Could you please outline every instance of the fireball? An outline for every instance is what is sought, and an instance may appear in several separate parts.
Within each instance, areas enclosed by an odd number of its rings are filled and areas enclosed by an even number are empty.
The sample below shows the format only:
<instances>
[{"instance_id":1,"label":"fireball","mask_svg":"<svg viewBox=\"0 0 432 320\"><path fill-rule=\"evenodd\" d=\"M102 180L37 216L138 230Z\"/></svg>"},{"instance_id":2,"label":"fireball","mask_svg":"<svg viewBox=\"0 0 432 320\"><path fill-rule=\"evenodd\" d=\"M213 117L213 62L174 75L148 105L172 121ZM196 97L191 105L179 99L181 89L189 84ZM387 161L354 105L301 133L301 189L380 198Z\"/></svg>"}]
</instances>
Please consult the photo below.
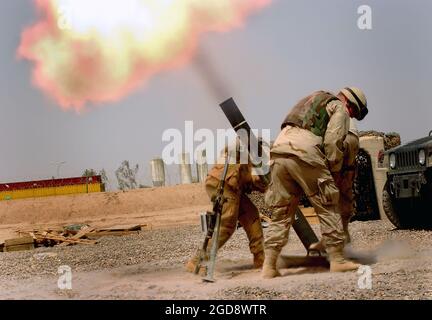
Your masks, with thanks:
<instances>
[{"instance_id":1,"label":"fireball","mask_svg":"<svg viewBox=\"0 0 432 320\"><path fill-rule=\"evenodd\" d=\"M247 16L269 4L271 0L34 0L41 16L37 23L24 30L18 52L19 57L30 60L33 64L33 83L54 99L59 106L66 110L70 109L81 110L90 103L97 104L117 101L142 85L153 75L161 71L171 69L188 63L194 55L200 35L207 32L226 32L243 25Z\"/></svg>"}]
</instances>

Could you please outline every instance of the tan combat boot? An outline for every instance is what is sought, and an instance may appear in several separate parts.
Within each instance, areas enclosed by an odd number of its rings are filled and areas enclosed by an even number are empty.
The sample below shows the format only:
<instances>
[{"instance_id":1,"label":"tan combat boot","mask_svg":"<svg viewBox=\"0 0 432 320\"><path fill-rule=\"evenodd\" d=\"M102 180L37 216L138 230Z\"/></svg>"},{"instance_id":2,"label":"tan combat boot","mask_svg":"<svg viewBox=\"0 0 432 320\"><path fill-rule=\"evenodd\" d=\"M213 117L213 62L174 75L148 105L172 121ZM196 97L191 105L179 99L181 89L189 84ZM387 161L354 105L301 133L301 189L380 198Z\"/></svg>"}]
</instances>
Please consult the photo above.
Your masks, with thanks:
<instances>
[{"instance_id":1,"label":"tan combat boot","mask_svg":"<svg viewBox=\"0 0 432 320\"><path fill-rule=\"evenodd\" d=\"M326 252L325 246L324 244L324 240L322 239L318 242L314 243L309 246L309 251L315 251L322 252Z\"/></svg>"},{"instance_id":2,"label":"tan combat boot","mask_svg":"<svg viewBox=\"0 0 432 320\"><path fill-rule=\"evenodd\" d=\"M349 260L345 259L343 253L343 249L342 245L337 247L328 247L327 249L328 257L330 264L330 271L333 272L337 272L356 271L361 265Z\"/></svg>"},{"instance_id":3,"label":"tan combat boot","mask_svg":"<svg viewBox=\"0 0 432 320\"><path fill-rule=\"evenodd\" d=\"M255 253L254 256L254 261L253 259L254 267L255 269L259 269L262 268L264 263L265 257L264 251L260 251L262 252Z\"/></svg>"},{"instance_id":4,"label":"tan combat boot","mask_svg":"<svg viewBox=\"0 0 432 320\"><path fill-rule=\"evenodd\" d=\"M278 270L277 271L276 263L280 252L278 250L272 249L266 249L265 252L265 257L262 272L262 278L267 279L275 278L276 277L281 276Z\"/></svg>"},{"instance_id":5,"label":"tan combat boot","mask_svg":"<svg viewBox=\"0 0 432 320\"><path fill-rule=\"evenodd\" d=\"M198 252L190 259L188 261L185 266L186 271L192 273L194 273L199 260L200 251L196 251ZM202 276L206 275L207 271L207 267L205 265L201 265L199 272L199 275L203 275ZM208 256L206 254L201 264L205 264L208 260Z\"/></svg>"}]
</instances>

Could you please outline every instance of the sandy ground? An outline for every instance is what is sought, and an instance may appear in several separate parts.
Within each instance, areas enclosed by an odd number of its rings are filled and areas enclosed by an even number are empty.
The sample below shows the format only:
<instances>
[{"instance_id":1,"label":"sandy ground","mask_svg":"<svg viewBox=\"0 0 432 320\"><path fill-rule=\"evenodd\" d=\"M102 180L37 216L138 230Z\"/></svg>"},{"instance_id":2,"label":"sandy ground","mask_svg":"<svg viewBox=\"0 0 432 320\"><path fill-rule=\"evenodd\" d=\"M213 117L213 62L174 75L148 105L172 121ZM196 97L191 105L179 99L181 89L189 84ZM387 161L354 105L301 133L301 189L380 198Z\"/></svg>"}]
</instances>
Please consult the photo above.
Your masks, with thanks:
<instances>
[{"instance_id":1,"label":"sandy ground","mask_svg":"<svg viewBox=\"0 0 432 320\"><path fill-rule=\"evenodd\" d=\"M325 266L317 267L287 268L284 258L279 261L282 277L269 280L261 279L259 270L252 269L252 258L248 248L248 242L243 230L239 229L219 253L216 272L216 284L203 283L201 277L185 272L184 265L202 243L203 236L198 225L198 213L208 209L208 200L201 185L191 185L157 189L149 189L123 193L108 193L0 202L0 240L16 236L15 230L46 226L63 226L70 223L87 223L95 227L131 224L143 224L147 226L140 234L122 237L103 237L97 245L80 245L69 247L39 248L33 251L0 253L0 299L432 299L432 239L430 231L397 231L388 221L363 222L351 223L353 245L349 253L363 264L371 266L372 276L372 289L361 289L358 284L361 275L354 272L340 274L330 273ZM69 266L72 271L72 290L62 290L58 288L59 266ZM284 256L292 255L305 256L305 250L295 234L291 231L289 243L283 252ZM314 225L315 230L319 235L319 227Z\"/></svg>"},{"instance_id":2,"label":"sandy ground","mask_svg":"<svg viewBox=\"0 0 432 320\"><path fill-rule=\"evenodd\" d=\"M432 299L432 239L429 231L398 231L386 222L377 221L373 222L354 222L351 226L354 244L350 252L363 263L372 266L372 289L360 289L358 285L359 275L354 272L336 274L328 272L326 267L281 269L283 277L269 280L261 280L259 270L253 270L244 232L240 229L220 252L216 272L217 282L212 284L202 282L200 277L185 272L183 266L202 240L202 235L197 226L191 226L145 231L139 235L116 238L103 238L98 245L39 249L30 252L0 253L0 298L5 299ZM72 269L72 290L61 290L57 288L58 270L60 265L69 265ZM289 244L284 250L284 255L304 255L304 249L292 231ZM285 266L282 259L278 264Z\"/></svg>"}]
</instances>

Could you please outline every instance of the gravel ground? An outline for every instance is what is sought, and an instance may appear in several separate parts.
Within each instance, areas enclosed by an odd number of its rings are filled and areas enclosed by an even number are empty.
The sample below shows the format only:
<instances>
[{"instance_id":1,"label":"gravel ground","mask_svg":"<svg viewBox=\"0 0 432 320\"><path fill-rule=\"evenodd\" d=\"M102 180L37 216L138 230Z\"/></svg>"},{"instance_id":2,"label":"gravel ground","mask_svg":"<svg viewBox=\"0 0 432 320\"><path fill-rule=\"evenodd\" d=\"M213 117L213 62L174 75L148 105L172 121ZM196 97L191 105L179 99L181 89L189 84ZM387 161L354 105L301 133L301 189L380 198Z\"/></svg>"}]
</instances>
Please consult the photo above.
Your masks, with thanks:
<instances>
[{"instance_id":1,"label":"gravel ground","mask_svg":"<svg viewBox=\"0 0 432 320\"><path fill-rule=\"evenodd\" d=\"M183 227L177 229L155 230L144 231L137 235L118 237L102 237L97 245L81 245L66 247L40 248L32 251L5 253L0 253L0 280L9 279L26 279L35 276L57 274L57 265L67 265L77 272L93 271L140 264L145 264L156 269L169 268L173 265L177 265L185 262L185 257L195 250L198 243L201 239L201 232L195 227ZM178 241L183 238L186 241Z\"/></svg>"},{"instance_id":2,"label":"gravel ground","mask_svg":"<svg viewBox=\"0 0 432 320\"><path fill-rule=\"evenodd\" d=\"M183 265L194 252L203 239L198 227L184 227L175 229L143 231L140 235L122 237L102 238L98 245L48 248L16 253L0 253L0 298L32 298L35 288L39 289L38 297L65 299L200 299L205 298L228 299L432 299L432 240L430 231L407 231L395 230L388 222L353 222L351 227L354 244L350 252L363 263L371 264L373 275L373 290L360 290L357 285L359 276L355 272L339 274L331 273L322 268L282 269L283 278L262 281L258 271L250 269L251 259L244 233L240 229L221 251L218 257L218 282L212 286L204 285L194 276L183 271ZM48 286L57 276L57 269L61 264L70 266L83 289L75 292L61 292ZM285 254L304 255L304 250L300 242L292 231Z\"/></svg>"},{"instance_id":3,"label":"gravel ground","mask_svg":"<svg viewBox=\"0 0 432 320\"><path fill-rule=\"evenodd\" d=\"M260 213L269 217L271 217L271 215L272 211L266 206L265 201L264 194L256 191L255 191L248 195L248 196L250 199L258 209Z\"/></svg>"}]
</instances>

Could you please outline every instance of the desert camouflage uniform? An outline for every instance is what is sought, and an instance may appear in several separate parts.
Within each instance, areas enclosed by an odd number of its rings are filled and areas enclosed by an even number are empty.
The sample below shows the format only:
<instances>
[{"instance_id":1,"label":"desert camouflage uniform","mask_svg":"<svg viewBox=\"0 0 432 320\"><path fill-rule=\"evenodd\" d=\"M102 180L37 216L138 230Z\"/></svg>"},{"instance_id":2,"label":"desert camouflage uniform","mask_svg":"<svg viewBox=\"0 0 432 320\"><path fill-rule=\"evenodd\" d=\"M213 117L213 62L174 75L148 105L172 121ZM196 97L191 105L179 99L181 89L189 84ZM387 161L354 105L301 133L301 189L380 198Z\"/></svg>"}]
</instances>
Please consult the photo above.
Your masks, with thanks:
<instances>
[{"instance_id":1,"label":"desert camouflage uniform","mask_svg":"<svg viewBox=\"0 0 432 320\"><path fill-rule=\"evenodd\" d=\"M221 225L219 237L219 249L225 244L235 231L239 222L244 229L249 240L250 252L256 256L263 254L263 233L260 216L257 208L246 195L246 191L257 190L264 191L258 177L251 175L251 166L246 164L235 164L229 166L225 187L225 196L228 201L224 204L221 219ZM223 165L216 165L209 174L206 181L206 191L210 198L215 194L223 171Z\"/></svg>"},{"instance_id":2,"label":"desert camouflage uniform","mask_svg":"<svg viewBox=\"0 0 432 320\"><path fill-rule=\"evenodd\" d=\"M227 201L223 206L219 236L219 242L218 247L219 249L228 241L235 231L239 222L244 229L248 238L250 251L254 256L254 266L260 268L264 260L264 241L262 225L258 210L245 193L255 190L265 192L266 187L261 182L258 176L252 175L252 166L249 164L230 164L228 170L225 184L224 195ZM206 180L205 185L206 191L210 199L216 194L223 172L225 159L219 159L218 163L210 171ZM194 257L187 263L187 270L193 271L196 257ZM208 247L211 248L211 242Z\"/></svg>"},{"instance_id":3,"label":"desert camouflage uniform","mask_svg":"<svg viewBox=\"0 0 432 320\"><path fill-rule=\"evenodd\" d=\"M351 120L350 129L348 134L344 142L344 161L342 170L335 176L336 184L340 192L339 211L341 215L343 227L345 234L347 244L351 241L348 229L349 222L354 214L355 206L355 202L353 188L354 181L356 174L356 158L359 151L359 135L355 125L354 120Z\"/></svg>"},{"instance_id":4,"label":"desert camouflage uniform","mask_svg":"<svg viewBox=\"0 0 432 320\"><path fill-rule=\"evenodd\" d=\"M330 264L330 272L340 272L357 270L360 265L345 258L343 250L345 239L340 211L340 194L334 179L339 177L343 166L344 158L344 142L350 128L350 116L362 121L368 113L366 97L360 89L347 87L340 92L338 96L322 91L316 92L299 101L289 113L282 126L282 130L271 150L272 160L272 179L266 195L266 204L273 209L272 219L265 242L265 259L262 272L262 278L272 278L280 276L276 263L282 247L286 245L290 228L301 196L305 193L315 210L320 222L322 237Z\"/></svg>"},{"instance_id":5,"label":"desert camouflage uniform","mask_svg":"<svg viewBox=\"0 0 432 320\"><path fill-rule=\"evenodd\" d=\"M341 221L341 216L338 209L339 199L339 191L335 183L333 176L343 168L343 143L348 132L350 120L349 115L343 103L334 96L323 92L318 92L300 101L298 106L304 104L318 94L325 94L331 96L320 110L311 115L317 117L315 128L308 128L307 125L300 126L286 121L285 126L275 142L271 150L272 158L272 180L266 194L266 204L273 209L272 220L265 242L265 249L271 249L277 254L287 242L289 230L300 198L304 192L309 199L317 214L321 225L321 231L325 245L328 249L337 247L340 252L344 244L344 234ZM310 114L303 115L307 121ZM298 110L297 106L292 110Z\"/></svg>"}]
</instances>

